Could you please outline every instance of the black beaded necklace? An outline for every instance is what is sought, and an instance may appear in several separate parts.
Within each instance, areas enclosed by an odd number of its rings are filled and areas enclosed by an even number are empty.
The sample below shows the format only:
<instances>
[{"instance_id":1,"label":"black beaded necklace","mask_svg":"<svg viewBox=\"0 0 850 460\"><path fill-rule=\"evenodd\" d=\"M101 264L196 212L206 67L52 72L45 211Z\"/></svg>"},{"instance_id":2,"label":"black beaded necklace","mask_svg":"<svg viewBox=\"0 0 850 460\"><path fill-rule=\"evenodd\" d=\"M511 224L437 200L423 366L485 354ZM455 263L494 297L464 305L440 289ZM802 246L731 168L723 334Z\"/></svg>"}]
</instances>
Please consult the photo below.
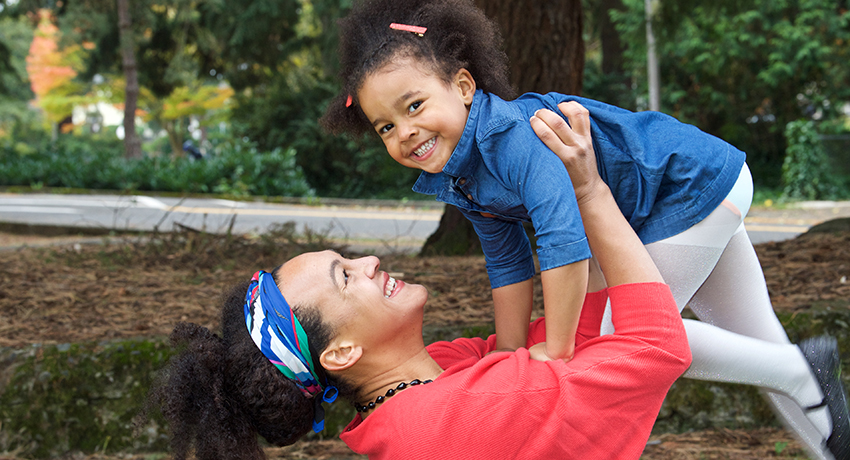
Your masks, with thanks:
<instances>
[{"instance_id":1,"label":"black beaded necklace","mask_svg":"<svg viewBox=\"0 0 850 460\"><path fill-rule=\"evenodd\" d=\"M415 379L408 383L403 382L398 384L395 388L390 388L384 396L378 396L376 400L365 405L354 404L357 412L366 412L375 408L379 404L383 403L388 398L400 391L410 386L414 386L422 384L427 384L433 381L430 379L423 381Z\"/></svg>"}]
</instances>

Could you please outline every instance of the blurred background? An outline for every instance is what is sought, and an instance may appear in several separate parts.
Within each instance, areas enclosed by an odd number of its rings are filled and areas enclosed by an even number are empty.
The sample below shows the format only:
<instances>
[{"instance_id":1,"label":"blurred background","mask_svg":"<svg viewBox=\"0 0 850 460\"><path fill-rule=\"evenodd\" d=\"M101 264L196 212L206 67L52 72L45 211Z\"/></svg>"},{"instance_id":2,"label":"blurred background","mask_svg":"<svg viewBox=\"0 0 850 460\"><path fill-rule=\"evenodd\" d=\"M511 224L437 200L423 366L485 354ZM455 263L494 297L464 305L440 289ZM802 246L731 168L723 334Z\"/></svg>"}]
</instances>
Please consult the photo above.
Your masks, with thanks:
<instances>
[{"instance_id":1,"label":"blurred background","mask_svg":"<svg viewBox=\"0 0 850 460\"><path fill-rule=\"evenodd\" d=\"M351 8L350 0L0 0L0 191L38 196L66 192L82 203L89 195L168 202L169 214L189 196L258 201L289 197L304 205L330 201L325 198L390 199L398 205L416 197L410 189L418 172L398 165L386 153L377 136L337 137L323 133L316 122L338 89L335 22ZM593 98L631 110L659 110L720 137L746 152L756 185L755 207L784 211L803 200L850 200L850 0L475 0L501 26L513 82L519 93L556 91ZM167 459L166 432L158 417L141 427L133 424L156 372L172 354L165 337L176 322L190 320L215 330L220 289L245 278L245 267L272 266L299 252L335 246L320 232L297 233L294 224L282 224L262 234L235 238L231 233L237 212L230 211L230 225L222 236L193 228L73 245L0 251L0 458ZM680 380L669 394L644 459L695 458L802 458L806 453L781 429L755 388ZM757 246L776 311L793 341L827 332L840 338L843 351L850 350L847 201L840 208L822 208L817 222L844 216L841 224L791 240ZM413 258L401 254L381 260L385 268L432 287L426 326L426 341L490 334L492 324L489 286L481 257ZM455 209L447 206L438 227L419 255L475 253L477 237ZM330 440L351 418L351 409L338 406L329 411L327 438L314 437L288 451L266 451L270 458L352 458L350 450Z\"/></svg>"},{"instance_id":2,"label":"blurred background","mask_svg":"<svg viewBox=\"0 0 850 460\"><path fill-rule=\"evenodd\" d=\"M67 187L84 189L221 193L233 196L264 195L393 198L413 197L410 187L417 172L397 166L386 154L375 135L354 139L327 135L318 127L317 119L338 88L335 21L349 9L351 0L0 0L0 186ZM755 0L748 2L724 0L579 0L540 2L529 0L478 0L479 5L500 24L512 66L512 80L519 91L557 91L581 95L633 110L657 109L716 135L747 152L757 187L757 200L846 198L850 159L850 32L847 0Z\"/></svg>"}]
</instances>

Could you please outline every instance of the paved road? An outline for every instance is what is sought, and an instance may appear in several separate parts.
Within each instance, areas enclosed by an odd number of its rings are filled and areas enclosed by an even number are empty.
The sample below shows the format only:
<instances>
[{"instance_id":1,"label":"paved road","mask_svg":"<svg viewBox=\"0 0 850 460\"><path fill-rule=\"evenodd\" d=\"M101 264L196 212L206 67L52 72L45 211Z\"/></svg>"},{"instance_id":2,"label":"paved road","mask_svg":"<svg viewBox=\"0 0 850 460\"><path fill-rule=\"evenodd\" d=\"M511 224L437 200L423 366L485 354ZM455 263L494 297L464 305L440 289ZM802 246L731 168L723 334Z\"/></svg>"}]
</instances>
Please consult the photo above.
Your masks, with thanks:
<instances>
[{"instance_id":1,"label":"paved road","mask_svg":"<svg viewBox=\"0 0 850 460\"><path fill-rule=\"evenodd\" d=\"M171 230L181 226L220 233L230 230L238 234L265 232L275 224L295 221L299 232L306 229L326 234L332 238L349 241L376 242L401 245L421 244L437 227L443 210L439 205L419 206L382 202L376 205L363 201L339 201L325 200L328 204L319 205L283 204L256 202L244 202L214 199L153 197L145 196L21 194L0 194L0 222L125 230Z\"/></svg>"},{"instance_id":2,"label":"paved road","mask_svg":"<svg viewBox=\"0 0 850 460\"><path fill-rule=\"evenodd\" d=\"M214 199L153 197L147 196L23 194L0 194L0 222L128 230L152 230L156 228L166 231L182 226L222 233L230 229L235 233L265 232L273 225L294 220L299 231L307 228L347 242L380 243L399 246L415 246L421 244L437 227L443 209L436 204L377 202L326 200L321 205L283 204L256 202L243 202ZM820 202L794 209L776 210L754 207L745 222L754 243L788 239L806 231L811 226L833 217L850 216L850 204Z\"/></svg>"}]
</instances>

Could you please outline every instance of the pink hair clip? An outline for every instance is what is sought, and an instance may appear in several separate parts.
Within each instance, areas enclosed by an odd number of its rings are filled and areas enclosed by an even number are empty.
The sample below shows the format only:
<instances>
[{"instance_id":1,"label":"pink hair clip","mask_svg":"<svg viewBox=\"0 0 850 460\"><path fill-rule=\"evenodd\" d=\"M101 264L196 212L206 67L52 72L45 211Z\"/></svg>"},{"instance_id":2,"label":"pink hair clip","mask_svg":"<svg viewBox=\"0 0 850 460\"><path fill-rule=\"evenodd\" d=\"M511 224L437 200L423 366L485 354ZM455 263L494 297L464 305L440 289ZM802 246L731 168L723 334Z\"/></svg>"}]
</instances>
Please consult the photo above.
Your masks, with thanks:
<instances>
[{"instance_id":1,"label":"pink hair clip","mask_svg":"<svg viewBox=\"0 0 850 460\"><path fill-rule=\"evenodd\" d=\"M345 105L346 107L350 107L352 104L353 103L352 96L349 94L347 97Z\"/></svg>"},{"instance_id":2,"label":"pink hair clip","mask_svg":"<svg viewBox=\"0 0 850 460\"><path fill-rule=\"evenodd\" d=\"M415 26L395 23L391 23L390 26L391 29L405 31L414 33L421 36L427 31L426 27Z\"/></svg>"}]
</instances>

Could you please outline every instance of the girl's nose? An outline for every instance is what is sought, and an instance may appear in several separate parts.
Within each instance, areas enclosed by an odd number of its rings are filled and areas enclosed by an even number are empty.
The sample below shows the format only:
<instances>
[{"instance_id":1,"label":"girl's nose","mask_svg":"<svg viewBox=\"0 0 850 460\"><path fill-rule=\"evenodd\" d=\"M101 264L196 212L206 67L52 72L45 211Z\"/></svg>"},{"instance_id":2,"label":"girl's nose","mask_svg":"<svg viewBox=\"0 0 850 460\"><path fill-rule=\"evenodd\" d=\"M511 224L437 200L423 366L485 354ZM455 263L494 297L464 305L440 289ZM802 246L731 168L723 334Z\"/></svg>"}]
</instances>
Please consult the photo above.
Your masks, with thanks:
<instances>
[{"instance_id":1,"label":"girl's nose","mask_svg":"<svg viewBox=\"0 0 850 460\"><path fill-rule=\"evenodd\" d=\"M414 137L416 133L416 128L413 124L409 123L405 123L397 126L397 132L399 136L401 141L405 141L410 139Z\"/></svg>"}]
</instances>

